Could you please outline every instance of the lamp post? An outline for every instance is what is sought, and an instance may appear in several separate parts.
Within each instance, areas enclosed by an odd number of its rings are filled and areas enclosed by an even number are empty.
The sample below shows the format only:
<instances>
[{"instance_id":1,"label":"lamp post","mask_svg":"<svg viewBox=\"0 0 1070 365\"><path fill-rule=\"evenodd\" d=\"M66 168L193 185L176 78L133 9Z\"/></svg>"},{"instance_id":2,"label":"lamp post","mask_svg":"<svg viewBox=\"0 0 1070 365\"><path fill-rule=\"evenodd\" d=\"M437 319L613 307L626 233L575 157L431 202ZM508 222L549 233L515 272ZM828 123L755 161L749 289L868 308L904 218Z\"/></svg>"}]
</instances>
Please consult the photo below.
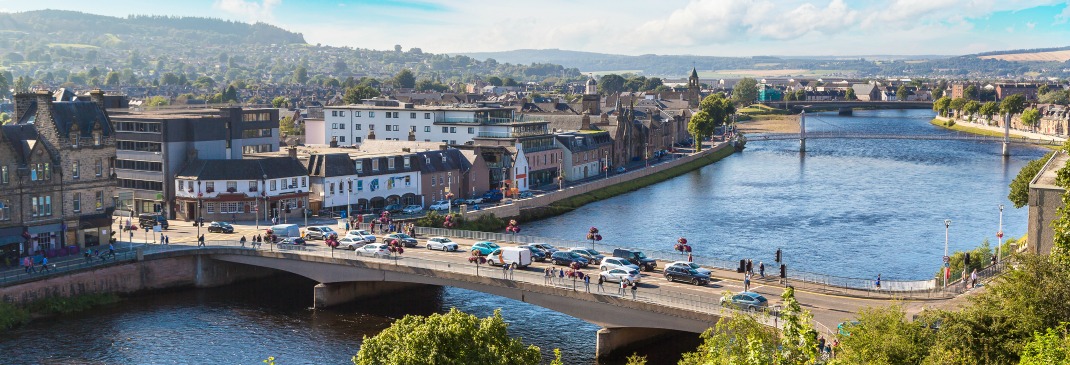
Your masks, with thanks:
<instances>
[{"instance_id":1,"label":"lamp post","mask_svg":"<svg viewBox=\"0 0 1070 365\"><path fill-rule=\"evenodd\" d=\"M258 193L256 197L256 210L254 211L254 215L257 221L256 226L256 230L259 231L258 218L259 220L259 201L261 197L264 197L266 207L266 191L267 189L266 184L267 174L263 174L261 182L261 188ZM267 212L266 208L264 212L265 218L265 222L267 222Z\"/></svg>"},{"instance_id":2,"label":"lamp post","mask_svg":"<svg viewBox=\"0 0 1070 365\"><path fill-rule=\"evenodd\" d=\"M1002 239L1003 235L1002 228L1003 213L1004 205L1000 204L999 207L1000 214L999 225L999 230L997 233L998 240L997 251L997 257L996 261L997 265L1000 262L1001 258Z\"/></svg>"},{"instance_id":3,"label":"lamp post","mask_svg":"<svg viewBox=\"0 0 1070 365\"><path fill-rule=\"evenodd\" d=\"M608 150L607 150L605 151L604 152L604 168L606 173L606 177L608 180L609 176L609 172L610 168L608 158Z\"/></svg>"},{"instance_id":4,"label":"lamp post","mask_svg":"<svg viewBox=\"0 0 1070 365\"><path fill-rule=\"evenodd\" d=\"M945 239L944 262L945 267L944 268L944 287L946 287L949 274L949 265L948 248L949 234L948 236L949 227L951 223L951 219L944 219L945 227Z\"/></svg>"},{"instance_id":5,"label":"lamp post","mask_svg":"<svg viewBox=\"0 0 1070 365\"><path fill-rule=\"evenodd\" d=\"M347 177L346 179L348 184L347 197L347 211L346 209L347 214L346 216L347 220L352 218L351 217L351 205L352 183L352 177Z\"/></svg>"},{"instance_id":6,"label":"lamp post","mask_svg":"<svg viewBox=\"0 0 1070 365\"><path fill-rule=\"evenodd\" d=\"M198 190L197 197L197 207L196 216L194 220L197 227L197 238L199 239L200 235L200 231L202 219L201 215L202 197L203 195L201 191L201 181L197 181Z\"/></svg>"},{"instance_id":7,"label":"lamp post","mask_svg":"<svg viewBox=\"0 0 1070 365\"><path fill-rule=\"evenodd\" d=\"M448 214L452 214L452 206L453 204L452 199L453 198L446 195L452 195L452 171L448 171L447 176L448 178L447 194L442 194L446 199L448 203Z\"/></svg>"}]
</instances>

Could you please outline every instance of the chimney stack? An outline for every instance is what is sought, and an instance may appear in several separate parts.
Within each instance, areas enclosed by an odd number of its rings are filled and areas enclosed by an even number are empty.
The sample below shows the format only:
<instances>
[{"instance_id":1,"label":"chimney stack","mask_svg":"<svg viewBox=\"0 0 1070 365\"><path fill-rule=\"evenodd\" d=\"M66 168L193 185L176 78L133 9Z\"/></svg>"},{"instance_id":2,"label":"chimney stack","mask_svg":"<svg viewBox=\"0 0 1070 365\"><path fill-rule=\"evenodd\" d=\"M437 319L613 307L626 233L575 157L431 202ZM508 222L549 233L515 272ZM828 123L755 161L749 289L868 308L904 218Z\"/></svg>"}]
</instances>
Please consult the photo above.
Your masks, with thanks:
<instances>
[{"instance_id":1,"label":"chimney stack","mask_svg":"<svg viewBox=\"0 0 1070 365\"><path fill-rule=\"evenodd\" d=\"M102 111L106 109L105 102L105 94L102 90L98 89L94 89L89 93L91 101L98 105L98 106Z\"/></svg>"},{"instance_id":2,"label":"chimney stack","mask_svg":"<svg viewBox=\"0 0 1070 365\"><path fill-rule=\"evenodd\" d=\"M588 130L592 129L591 126L590 116L588 112L585 111L582 116L580 130Z\"/></svg>"},{"instance_id":3,"label":"chimney stack","mask_svg":"<svg viewBox=\"0 0 1070 365\"><path fill-rule=\"evenodd\" d=\"M51 111L51 106L53 101L53 97L52 93L48 90L38 90L36 93L36 98L38 110L45 108Z\"/></svg>"},{"instance_id":4,"label":"chimney stack","mask_svg":"<svg viewBox=\"0 0 1070 365\"><path fill-rule=\"evenodd\" d=\"M297 157L297 151L296 147L292 146L291 146L289 147L288 148L288 153L289 157L296 159Z\"/></svg>"},{"instance_id":5,"label":"chimney stack","mask_svg":"<svg viewBox=\"0 0 1070 365\"><path fill-rule=\"evenodd\" d=\"M339 146L338 145L337 137L332 136L330 142L329 141L329 145L331 148L335 148Z\"/></svg>"},{"instance_id":6,"label":"chimney stack","mask_svg":"<svg viewBox=\"0 0 1070 365\"><path fill-rule=\"evenodd\" d=\"M25 115L30 106L34 101L36 95L29 93L18 93L14 95L14 109L12 119L16 122L24 115Z\"/></svg>"}]
</instances>

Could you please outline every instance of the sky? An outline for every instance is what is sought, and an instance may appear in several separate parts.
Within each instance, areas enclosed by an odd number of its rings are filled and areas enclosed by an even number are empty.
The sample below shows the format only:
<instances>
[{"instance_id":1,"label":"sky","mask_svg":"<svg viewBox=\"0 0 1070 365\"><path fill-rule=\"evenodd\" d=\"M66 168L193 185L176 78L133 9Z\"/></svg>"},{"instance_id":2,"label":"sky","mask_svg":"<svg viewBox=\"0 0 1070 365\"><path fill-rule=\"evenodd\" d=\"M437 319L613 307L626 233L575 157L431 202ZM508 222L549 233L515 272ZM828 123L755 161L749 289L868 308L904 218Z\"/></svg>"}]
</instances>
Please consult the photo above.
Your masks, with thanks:
<instances>
[{"instance_id":1,"label":"sky","mask_svg":"<svg viewBox=\"0 0 1070 365\"><path fill-rule=\"evenodd\" d=\"M718 56L750 56L957 55L989 51L1070 46L1070 0L827 0L549 0L531 1L487 0L180 0L161 1L127 0L52 0L48 1L0 0L0 12L16 12L51 8L122 17L131 14L213 17L246 22L265 22L302 34L310 44L389 50L396 45L438 53L476 52L550 48L626 55L663 54Z\"/></svg>"}]
</instances>

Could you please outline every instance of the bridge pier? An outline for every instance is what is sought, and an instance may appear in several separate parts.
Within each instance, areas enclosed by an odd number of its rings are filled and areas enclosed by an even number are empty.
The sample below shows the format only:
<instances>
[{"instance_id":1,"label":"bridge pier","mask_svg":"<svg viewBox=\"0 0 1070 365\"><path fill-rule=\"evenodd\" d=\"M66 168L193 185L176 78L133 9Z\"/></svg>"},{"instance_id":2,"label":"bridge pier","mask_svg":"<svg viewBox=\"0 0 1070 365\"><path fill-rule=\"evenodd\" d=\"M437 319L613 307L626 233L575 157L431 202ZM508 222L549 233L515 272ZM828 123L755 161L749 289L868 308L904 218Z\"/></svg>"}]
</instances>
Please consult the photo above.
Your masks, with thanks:
<instances>
[{"instance_id":1,"label":"bridge pier","mask_svg":"<svg viewBox=\"0 0 1070 365\"><path fill-rule=\"evenodd\" d=\"M596 356L600 359L623 353L622 351L649 343L678 331L665 329L643 328L603 328L597 331L596 348Z\"/></svg>"},{"instance_id":2,"label":"bridge pier","mask_svg":"<svg viewBox=\"0 0 1070 365\"><path fill-rule=\"evenodd\" d=\"M838 115L845 116L849 116L853 115L853 108L849 107L840 107L838 111Z\"/></svg>"},{"instance_id":3,"label":"bridge pier","mask_svg":"<svg viewBox=\"0 0 1070 365\"><path fill-rule=\"evenodd\" d=\"M346 303L357 299L366 298L401 292L426 285L401 282L373 281L360 282L324 283L317 284L314 288L314 308L319 309Z\"/></svg>"}]
</instances>

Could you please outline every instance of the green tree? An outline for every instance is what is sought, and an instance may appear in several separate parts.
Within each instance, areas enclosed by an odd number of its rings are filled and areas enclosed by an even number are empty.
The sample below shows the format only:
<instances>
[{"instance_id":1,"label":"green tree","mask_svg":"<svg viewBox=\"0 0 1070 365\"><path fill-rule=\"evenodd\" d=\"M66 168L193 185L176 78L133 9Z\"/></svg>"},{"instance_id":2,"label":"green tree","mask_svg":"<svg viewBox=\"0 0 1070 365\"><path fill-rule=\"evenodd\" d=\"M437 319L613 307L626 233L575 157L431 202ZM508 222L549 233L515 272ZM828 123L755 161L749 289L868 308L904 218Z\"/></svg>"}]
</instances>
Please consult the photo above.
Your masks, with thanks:
<instances>
[{"instance_id":1,"label":"green tree","mask_svg":"<svg viewBox=\"0 0 1070 365\"><path fill-rule=\"evenodd\" d=\"M799 89L794 92L795 100L801 101L805 101L806 99L806 91L803 89Z\"/></svg>"},{"instance_id":2,"label":"green tree","mask_svg":"<svg viewBox=\"0 0 1070 365\"><path fill-rule=\"evenodd\" d=\"M356 365L401 364L464 364L503 364L539 364L541 360L540 349L534 345L524 346L521 340L509 337L507 330L508 326L497 309L492 317L481 319L453 308L446 314L433 314L427 317L407 315L374 337L365 336L361 348L352 361Z\"/></svg>"},{"instance_id":3,"label":"green tree","mask_svg":"<svg viewBox=\"0 0 1070 365\"><path fill-rule=\"evenodd\" d=\"M200 76L191 84L195 87L205 89L209 89L215 87L216 81L210 77L206 76Z\"/></svg>"},{"instance_id":4,"label":"green tree","mask_svg":"<svg viewBox=\"0 0 1070 365\"><path fill-rule=\"evenodd\" d=\"M1028 202L1028 197L1029 183L1039 172L1043 167L1046 162L1050 159L1054 152L1050 152L1042 157L1031 161L1021 168L1017 176L1012 181L1009 186L1009 190L1008 198L1016 208L1024 207Z\"/></svg>"},{"instance_id":5,"label":"green tree","mask_svg":"<svg viewBox=\"0 0 1070 365\"><path fill-rule=\"evenodd\" d=\"M1034 108L1031 108L1024 111L1021 115L1021 120L1023 124L1031 127L1035 131L1037 125L1038 125L1041 118L1040 114L1038 110Z\"/></svg>"},{"instance_id":6,"label":"green tree","mask_svg":"<svg viewBox=\"0 0 1070 365\"><path fill-rule=\"evenodd\" d=\"M411 89L415 87L415 77L412 71L404 69L397 73L393 79L394 86L398 88L404 88Z\"/></svg>"},{"instance_id":7,"label":"green tree","mask_svg":"<svg viewBox=\"0 0 1070 365\"><path fill-rule=\"evenodd\" d=\"M794 298L794 290L793 286L787 286L782 294L783 306L781 318L784 324L782 333L783 341L780 357L783 364L814 364L818 357L817 344L818 346L817 333L811 325L813 318L811 313L802 309L800 303Z\"/></svg>"},{"instance_id":8,"label":"green tree","mask_svg":"<svg viewBox=\"0 0 1070 365\"><path fill-rule=\"evenodd\" d=\"M502 79L496 76L490 76L487 80L488 83L492 86L501 86L504 84L503 83Z\"/></svg>"},{"instance_id":9,"label":"green tree","mask_svg":"<svg viewBox=\"0 0 1070 365\"><path fill-rule=\"evenodd\" d=\"M234 85L230 85L223 93L223 102L238 102L238 95Z\"/></svg>"},{"instance_id":10,"label":"green tree","mask_svg":"<svg viewBox=\"0 0 1070 365\"><path fill-rule=\"evenodd\" d=\"M968 99L964 98L956 98L950 101L950 108L955 111L956 118L960 118L963 109L968 101Z\"/></svg>"},{"instance_id":11,"label":"green tree","mask_svg":"<svg viewBox=\"0 0 1070 365\"><path fill-rule=\"evenodd\" d=\"M721 93L715 93L703 98L699 105L699 109L708 113L712 119L712 124L709 133L712 133L713 129L719 126L727 124L731 115L736 112L734 104Z\"/></svg>"},{"instance_id":12,"label":"green tree","mask_svg":"<svg viewBox=\"0 0 1070 365\"><path fill-rule=\"evenodd\" d=\"M848 100L856 100L857 98L853 89L854 88L847 88L846 92L845 93L845 99Z\"/></svg>"},{"instance_id":13,"label":"green tree","mask_svg":"<svg viewBox=\"0 0 1070 365\"><path fill-rule=\"evenodd\" d=\"M931 92L932 97L934 100L939 99L944 96L944 90L942 89L933 89Z\"/></svg>"},{"instance_id":14,"label":"green tree","mask_svg":"<svg viewBox=\"0 0 1070 365\"><path fill-rule=\"evenodd\" d=\"M503 81L503 86L512 87L518 86L519 84L514 79L510 77L506 77Z\"/></svg>"},{"instance_id":15,"label":"green tree","mask_svg":"<svg viewBox=\"0 0 1070 365\"><path fill-rule=\"evenodd\" d=\"M752 78L743 78L733 87L732 98L735 102L737 104L745 106L753 103L757 100L759 91L757 85L757 81Z\"/></svg>"},{"instance_id":16,"label":"green tree","mask_svg":"<svg viewBox=\"0 0 1070 365\"><path fill-rule=\"evenodd\" d=\"M279 123L280 133L285 136L305 135L304 124L296 125L292 117L288 116L280 119Z\"/></svg>"},{"instance_id":17,"label":"green tree","mask_svg":"<svg viewBox=\"0 0 1070 365\"><path fill-rule=\"evenodd\" d=\"M164 106L168 105L169 103L168 99L162 96L154 96L149 98L146 102L147 106L151 107Z\"/></svg>"},{"instance_id":18,"label":"green tree","mask_svg":"<svg viewBox=\"0 0 1070 365\"><path fill-rule=\"evenodd\" d=\"M624 85L626 81L622 76L614 74L609 74L601 77L598 81L598 88L600 93L608 95L613 94L617 94L624 90Z\"/></svg>"},{"instance_id":19,"label":"green tree","mask_svg":"<svg viewBox=\"0 0 1070 365\"><path fill-rule=\"evenodd\" d=\"M115 87L119 86L120 82L120 76L119 72L112 71L107 74L105 81L105 85L109 87Z\"/></svg>"},{"instance_id":20,"label":"green tree","mask_svg":"<svg viewBox=\"0 0 1070 365\"><path fill-rule=\"evenodd\" d=\"M288 107L289 103L288 99L282 96L279 96L274 98L271 102L273 107L276 108L281 108Z\"/></svg>"},{"instance_id":21,"label":"green tree","mask_svg":"<svg viewBox=\"0 0 1070 365\"><path fill-rule=\"evenodd\" d=\"M1048 84L1044 84L1039 87L1037 91L1038 95L1042 96L1052 91L1049 85Z\"/></svg>"},{"instance_id":22,"label":"green tree","mask_svg":"<svg viewBox=\"0 0 1070 365\"><path fill-rule=\"evenodd\" d=\"M10 116L5 112L0 112L0 124L7 124L12 121Z\"/></svg>"},{"instance_id":23,"label":"green tree","mask_svg":"<svg viewBox=\"0 0 1070 365\"><path fill-rule=\"evenodd\" d=\"M1000 109L1002 113L1011 115L1018 114L1022 113L1025 109L1025 99L1023 95L1019 94L1014 94L1004 99L1000 104Z\"/></svg>"},{"instance_id":24,"label":"green tree","mask_svg":"<svg viewBox=\"0 0 1070 365\"><path fill-rule=\"evenodd\" d=\"M978 101L970 100L965 104L963 108L966 113L972 120L972 116L980 110L981 105Z\"/></svg>"},{"instance_id":25,"label":"green tree","mask_svg":"<svg viewBox=\"0 0 1070 365\"><path fill-rule=\"evenodd\" d=\"M942 116L946 116L946 111L949 110L951 101L949 97L944 96L934 101L933 106L934 111L936 111Z\"/></svg>"},{"instance_id":26,"label":"green tree","mask_svg":"<svg viewBox=\"0 0 1070 365\"><path fill-rule=\"evenodd\" d=\"M906 84L905 83L898 86L896 93L896 99L899 101L906 101L909 93L909 91Z\"/></svg>"},{"instance_id":27,"label":"green tree","mask_svg":"<svg viewBox=\"0 0 1070 365\"><path fill-rule=\"evenodd\" d=\"M168 73L163 74L161 81L163 85L173 86L180 85L180 79L177 74L170 72L166 72Z\"/></svg>"},{"instance_id":28,"label":"green tree","mask_svg":"<svg viewBox=\"0 0 1070 365\"><path fill-rule=\"evenodd\" d=\"M838 334L839 345L836 361L832 364L920 364L928 355L929 349L935 341L935 335L929 326L935 322L934 316L924 315L913 323L904 321L905 315L902 305L894 304L890 306L869 307L861 309L857 317L857 324L850 324L843 330L850 334Z\"/></svg>"},{"instance_id":29,"label":"green tree","mask_svg":"<svg viewBox=\"0 0 1070 365\"><path fill-rule=\"evenodd\" d=\"M1048 328L1044 333L1036 332L1030 341L1026 343L1022 352L1020 365L1038 365L1061 364L1070 364L1070 331L1067 330L1070 323L1064 322L1056 329Z\"/></svg>"},{"instance_id":30,"label":"green tree","mask_svg":"<svg viewBox=\"0 0 1070 365\"><path fill-rule=\"evenodd\" d=\"M658 87L663 86L663 79L656 77L652 77L645 80L642 87L642 91L655 91Z\"/></svg>"},{"instance_id":31,"label":"green tree","mask_svg":"<svg viewBox=\"0 0 1070 365\"><path fill-rule=\"evenodd\" d=\"M701 152L702 141L712 133L713 129L713 119L708 112L701 110L692 115L687 126L688 133L692 135L695 142L695 148L696 152Z\"/></svg>"},{"instance_id":32,"label":"green tree","mask_svg":"<svg viewBox=\"0 0 1070 365\"><path fill-rule=\"evenodd\" d=\"M1047 93L1039 97L1039 102L1043 104L1056 104L1065 106L1070 104L1070 90L1056 90Z\"/></svg>"},{"instance_id":33,"label":"green tree","mask_svg":"<svg viewBox=\"0 0 1070 365\"><path fill-rule=\"evenodd\" d=\"M2 72L0 75L0 97L5 97L10 94L9 90L11 87L11 81L6 74L9 72Z\"/></svg>"},{"instance_id":34,"label":"green tree","mask_svg":"<svg viewBox=\"0 0 1070 365\"><path fill-rule=\"evenodd\" d=\"M970 100L976 100L979 96L978 92L978 88L974 85L969 85L964 89L963 94L963 98Z\"/></svg>"},{"instance_id":35,"label":"green tree","mask_svg":"<svg viewBox=\"0 0 1070 365\"><path fill-rule=\"evenodd\" d=\"M695 351L683 354L682 359L677 363L681 365L763 365L774 364L776 360L776 354L781 344L781 338L777 330L759 321L755 314L739 312L728 316L723 316L719 319L714 328L707 329L701 336L703 341Z\"/></svg>"},{"instance_id":36,"label":"green tree","mask_svg":"<svg viewBox=\"0 0 1070 365\"><path fill-rule=\"evenodd\" d=\"M292 77L292 83L297 84L304 85L308 82L309 78L307 69L302 66L298 66L294 71Z\"/></svg>"},{"instance_id":37,"label":"green tree","mask_svg":"<svg viewBox=\"0 0 1070 365\"><path fill-rule=\"evenodd\" d=\"M992 101L983 103L979 109L979 113L984 116L987 120L991 120L992 116L999 113L999 104L995 102Z\"/></svg>"},{"instance_id":38,"label":"green tree","mask_svg":"<svg viewBox=\"0 0 1070 365\"><path fill-rule=\"evenodd\" d=\"M353 87L347 88L343 97L343 102L347 104L360 104L365 99L374 98L380 96L380 92L376 89L368 86L357 86Z\"/></svg>"}]
</instances>

